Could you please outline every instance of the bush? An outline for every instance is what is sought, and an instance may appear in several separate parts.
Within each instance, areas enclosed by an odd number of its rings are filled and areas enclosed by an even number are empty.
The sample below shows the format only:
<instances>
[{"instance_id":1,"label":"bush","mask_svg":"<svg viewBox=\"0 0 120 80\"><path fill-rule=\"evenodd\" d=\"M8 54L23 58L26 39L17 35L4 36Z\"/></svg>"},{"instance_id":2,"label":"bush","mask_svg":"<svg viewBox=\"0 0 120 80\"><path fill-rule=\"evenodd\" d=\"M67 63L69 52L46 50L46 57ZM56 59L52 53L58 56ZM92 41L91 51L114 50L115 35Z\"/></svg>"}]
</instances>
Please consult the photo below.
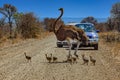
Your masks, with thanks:
<instances>
[{"instance_id":1,"label":"bush","mask_svg":"<svg viewBox=\"0 0 120 80\"><path fill-rule=\"evenodd\" d=\"M28 13L23 15L22 14L21 23L19 29L21 33L21 35L25 38L34 38L38 37L38 36L41 32L42 30L43 32L43 28L41 27L41 23L39 21L33 14L34 13Z\"/></svg>"},{"instance_id":2,"label":"bush","mask_svg":"<svg viewBox=\"0 0 120 80\"><path fill-rule=\"evenodd\" d=\"M97 24L97 20L92 16L89 16L85 18L80 22L83 23L93 23L94 25Z\"/></svg>"},{"instance_id":3,"label":"bush","mask_svg":"<svg viewBox=\"0 0 120 80\"><path fill-rule=\"evenodd\" d=\"M107 42L120 42L120 33L116 31L112 32L109 32L101 34L100 37Z\"/></svg>"},{"instance_id":4,"label":"bush","mask_svg":"<svg viewBox=\"0 0 120 80\"><path fill-rule=\"evenodd\" d=\"M95 26L98 31L99 29L101 33L102 32L108 31L107 24L105 23L97 23Z\"/></svg>"},{"instance_id":5,"label":"bush","mask_svg":"<svg viewBox=\"0 0 120 80\"><path fill-rule=\"evenodd\" d=\"M44 21L45 29L51 32L54 30L53 27L53 25L56 19L54 18L45 18ZM57 23L56 28L59 29L60 25L63 25L65 23L61 20L60 19Z\"/></svg>"}]
</instances>

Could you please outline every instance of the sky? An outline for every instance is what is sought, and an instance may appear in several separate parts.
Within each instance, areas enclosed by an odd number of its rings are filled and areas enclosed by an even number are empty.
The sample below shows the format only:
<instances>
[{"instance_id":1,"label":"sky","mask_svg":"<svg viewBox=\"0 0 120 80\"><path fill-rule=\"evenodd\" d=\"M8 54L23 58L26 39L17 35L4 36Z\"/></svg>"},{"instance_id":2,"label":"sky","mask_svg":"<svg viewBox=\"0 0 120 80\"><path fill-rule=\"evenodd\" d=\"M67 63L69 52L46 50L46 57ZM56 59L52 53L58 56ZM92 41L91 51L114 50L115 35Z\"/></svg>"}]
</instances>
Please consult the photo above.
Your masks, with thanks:
<instances>
[{"instance_id":1,"label":"sky","mask_svg":"<svg viewBox=\"0 0 120 80\"><path fill-rule=\"evenodd\" d=\"M60 12L57 10L62 7L63 9L64 7L64 12L63 17L78 18L92 16L96 18L108 18L110 15L110 11L112 7L112 5L116 3L116 2L120 2L120 0L0 0L0 6L1 8L4 4L8 3L6 4L11 4L15 6L17 8L18 12L23 12L27 13L29 12L33 12L36 16L41 17L55 18L59 16Z\"/></svg>"}]
</instances>

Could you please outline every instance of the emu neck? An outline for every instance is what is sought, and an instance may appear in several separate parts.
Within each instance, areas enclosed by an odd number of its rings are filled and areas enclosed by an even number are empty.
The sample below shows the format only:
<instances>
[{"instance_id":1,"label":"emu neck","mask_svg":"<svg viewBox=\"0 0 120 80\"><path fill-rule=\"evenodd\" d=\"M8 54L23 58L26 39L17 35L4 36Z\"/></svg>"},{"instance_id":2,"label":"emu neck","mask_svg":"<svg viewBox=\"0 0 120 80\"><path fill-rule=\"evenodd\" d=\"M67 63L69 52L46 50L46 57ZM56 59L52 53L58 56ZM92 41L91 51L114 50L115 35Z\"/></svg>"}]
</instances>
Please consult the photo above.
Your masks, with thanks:
<instances>
[{"instance_id":1,"label":"emu neck","mask_svg":"<svg viewBox=\"0 0 120 80\"><path fill-rule=\"evenodd\" d=\"M25 55L26 57L26 53L24 53Z\"/></svg>"},{"instance_id":2,"label":"emu neck","mask_svg":"<svg viewBox=\"0 0 120 80\"><path fill-rule=\"evenodd\" d=\"M47 57L47 54L44 55Z\"/></svg>"},{"instance_id":3,"label":"emu neck","mask_svg":"<svg viewBox=\"0 0 120 80\"><path fill-rule=\"evenodd\" d=\"M61 13L59 17L58 17L53 25L54 33L57 34L57 31L54 29L56 29L56 25L59 20L62 16L63 15L63 11L61 11Z\"/></svg>"}]
</instances>

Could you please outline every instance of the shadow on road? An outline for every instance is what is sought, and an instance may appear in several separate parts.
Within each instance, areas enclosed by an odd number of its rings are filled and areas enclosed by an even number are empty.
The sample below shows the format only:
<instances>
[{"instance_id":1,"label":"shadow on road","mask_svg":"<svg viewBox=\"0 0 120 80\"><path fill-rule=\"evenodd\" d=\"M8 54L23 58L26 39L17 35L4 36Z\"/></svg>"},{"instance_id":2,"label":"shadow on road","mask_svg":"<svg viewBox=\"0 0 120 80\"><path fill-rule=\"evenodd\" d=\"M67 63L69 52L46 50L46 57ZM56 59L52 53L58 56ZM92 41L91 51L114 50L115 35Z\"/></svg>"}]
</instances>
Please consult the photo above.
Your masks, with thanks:
<instances>
[{"instance_id":1,"label":"shadow on road","mask_svg":"<svg viewBox=\"0 0 120 80\"><path fill-rule=\"evenodd\" d=\"M89 47L81 47L77 50L92 50L97 51L93 48ZM64 49L69 50L69 47L65 46L63 47L54 47L57 48L66 48ZM77 49L75 48L73 49L71 50L73 50Z\"/></svg>"}]
</instances>

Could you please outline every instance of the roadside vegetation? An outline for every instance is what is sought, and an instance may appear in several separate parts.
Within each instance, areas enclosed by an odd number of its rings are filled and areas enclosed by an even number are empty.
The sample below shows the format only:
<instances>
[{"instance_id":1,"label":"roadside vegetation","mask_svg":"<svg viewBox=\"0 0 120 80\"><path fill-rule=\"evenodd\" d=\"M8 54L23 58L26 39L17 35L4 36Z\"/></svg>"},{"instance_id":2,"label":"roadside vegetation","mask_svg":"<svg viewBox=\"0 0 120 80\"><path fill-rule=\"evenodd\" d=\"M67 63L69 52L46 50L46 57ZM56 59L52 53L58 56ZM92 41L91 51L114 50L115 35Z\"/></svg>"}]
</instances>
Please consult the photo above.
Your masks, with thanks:
<instances>
[{"instance_id":1,"label":"roadside vegetation","mask_svg":"<svg viewBox=\"0 0 120 80\"><path fill-rule=\"evenodd\" d=\"M39 38L40 39L45 37L51 34L48 29L47 29L45 25L46 25L45 23L40 21L39 17L35 16L35 14L31 12L26 13L22 12L18 12L16 7L10 4L5 4L1 7L0 5L0 14L2 14L2 17L0 19L0 46L3 47L5 43L6 44L11 44L18 43L20 41L27 39L35 38Z\"/></svg>"},{"instance_id":2,"label":"roadside vegetation","mask_svg":"<svg viewBox=\"0 0 120 80\"><path fill-rule=\"evenodd\" d=\"M36 16L35 15L33 12L23 13L25 12L19 12L15 6L10 4L5 4L2 6L0 6L0 14L2 14L2 17L0 19L0 44L2 44L4 42L9 41L13 43L19 42L19 40L21 40L33 38L42 38L52 33L49 33L53 31L53 30L52 26L55 21L55 18L45 18L44 21L40 21L40 18ZM96 20L93 16L89 16L85 18L81 21L83 23L88 22L93 23L96 27L97 30L100 30L100 36L103 40L107 42L111 42L115 41L120 42L120 2L118 2L114 4L113 5L110 12L111 14L111 15L106 22L100 23L98 23L97 18ZM65 23L61 20L57 23L57 29L59 29L59 26ZM101 34L102 31L103 34Z\"/></svg>"}]
</instances>

